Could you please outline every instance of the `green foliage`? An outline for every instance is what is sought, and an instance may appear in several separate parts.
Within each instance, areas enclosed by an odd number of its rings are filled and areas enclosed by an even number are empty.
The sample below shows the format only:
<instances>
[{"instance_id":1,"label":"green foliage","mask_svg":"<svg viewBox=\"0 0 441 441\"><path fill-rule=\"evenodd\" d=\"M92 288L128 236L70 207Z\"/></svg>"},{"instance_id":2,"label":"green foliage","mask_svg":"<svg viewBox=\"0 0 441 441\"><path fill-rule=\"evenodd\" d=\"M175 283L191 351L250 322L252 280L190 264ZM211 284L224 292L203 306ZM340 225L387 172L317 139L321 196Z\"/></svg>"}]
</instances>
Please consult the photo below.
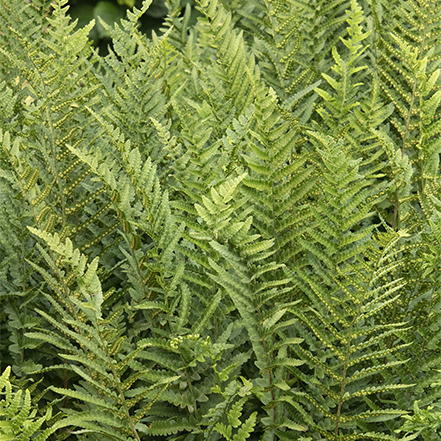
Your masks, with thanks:
<instances>
[{"instance_id":1,"label":"green foliage","mask_svg":"<svg viewBox=\"0 0 441 441\"><path fill-rule=\"evenodd\" d=\"M418 405L418 401L415 401L414 406L414 415L410 416L405 416L406 420L407 420L399 430L397 430L398 433L405 431L407 432L418 431L418 433L425 433L426 438L427 437L439 430L441 427L441 413L438 411L433 411L434 406L430 406L424 410L420 409Z\"/></svg>"},{"instance_id":2,"label":"green foliage","mask_svg":"<svg viewBox=\"0 0 441 441\"><path fill-rule=\"evenodd\" d=\"M28 440L45 441L58 428L62 426L60 423L45 430L40 430L41 426L52 418L52 409L48 408L44 416L36 419L37 410L31 405L31 396L30 391L26 389L23 397L23 390L19 389L13 393L13 385L10 383L9 378L11 372L11 368L9 365L5 370L0 378L0 393L6 397L0 401L0 431L2 440Z\"/></svg>"},{"instance_id":3,"label":"green foliage","mask_svg":"<svg viewBox=\"0 0 441 441\"><path fill-rule=\"evenodd\" d=\"M108 25L115 23L120 23L126 14L127 10L132 10L135 6L139 8L142 7L142 0L69 0L69 4L70 8L69 13L73 20L77 20L77 27L83 27L92 20L95 20L95 26L90 30L89 37L93 42L94 46L98 47L101 53L108 53L108 45L112 45L112 37L104 26L99 22L102 20ZM148 10L144 12L139 23L141 31L150 36L152 32L161 33L161 29L168 12L167 6L165 0L152 0ZM185 7L194 5L194 0L183 0L177 4L180 9ZM191 10L192 19L195 20L197 12L194 7Z\"/></svg>"},{"instance_id":4,"label":"green foliage","mask_svg":"<svg viewBox=\"0 0 441 441\"><path fill-rule=\"evenodd\" d=\"M159 14L156 2L118 2L128 7L118 22L95 11L96 20L78 24L70 19L67 0L3 1L0 6L0 358L0 439L73 440L265 441L286 440L439 440L441 280L440 116L439 11L436 2L364 1L199 0L196 5L168 0ZM161 33L142 33L145 16L167 14ZM104 57L94 48L89 36L97 28L112 44Z\"/></svg>"}]
</instances>

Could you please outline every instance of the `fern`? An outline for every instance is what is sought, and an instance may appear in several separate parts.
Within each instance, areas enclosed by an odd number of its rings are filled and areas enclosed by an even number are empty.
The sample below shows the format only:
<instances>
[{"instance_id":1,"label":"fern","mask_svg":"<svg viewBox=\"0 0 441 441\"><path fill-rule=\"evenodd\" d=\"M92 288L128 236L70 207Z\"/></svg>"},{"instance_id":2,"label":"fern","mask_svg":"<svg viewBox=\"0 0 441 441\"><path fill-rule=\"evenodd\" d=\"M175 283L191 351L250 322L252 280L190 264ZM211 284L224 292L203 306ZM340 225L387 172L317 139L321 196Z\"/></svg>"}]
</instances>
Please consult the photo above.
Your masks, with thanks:
<instances>
[{"instance_id":1,"label":"fern","mask_svg":"<svg viewBox=\"0 0 441 441\"><path fill-rule=\"evenodd\" d=\"M11 369L9 365L5 370L0 378L0 393L5 394L5 399L0 401L0 410L1 432L2 439L31 440L45 441L54 432L59 428L63 426L63 421L59 422L51 427L41 431L41 426L46 422L50 420L52 416L52 409L50 408L46 411L45 415L36 419L37 410L31 405L31 396L28 388L24 392L20 389L13 393L12 391L13 387L9 380Z\"/></svg>"},{"instance_id":2,"label":"fern","mask_svg":"<svg viewBox=\"0 0 441 441\"><path fill-rule=\"evenodd\" d=\"M137 28L151 1L127 11L127 18L112 26L102 23L113 42L105 58L93 50L87 36L94 23L79 28L69 19L67 1L2 1L0 8L0 357L4 372L1 378L2 436L17 439L226 440L438 440L437 410L440 398L439 271L441 234L439 186L439 7L433 2L334 1L200 0L181 11L178 0L166 1L169 13L160 34L144 35Z\"/></svg>"}]
</instances>

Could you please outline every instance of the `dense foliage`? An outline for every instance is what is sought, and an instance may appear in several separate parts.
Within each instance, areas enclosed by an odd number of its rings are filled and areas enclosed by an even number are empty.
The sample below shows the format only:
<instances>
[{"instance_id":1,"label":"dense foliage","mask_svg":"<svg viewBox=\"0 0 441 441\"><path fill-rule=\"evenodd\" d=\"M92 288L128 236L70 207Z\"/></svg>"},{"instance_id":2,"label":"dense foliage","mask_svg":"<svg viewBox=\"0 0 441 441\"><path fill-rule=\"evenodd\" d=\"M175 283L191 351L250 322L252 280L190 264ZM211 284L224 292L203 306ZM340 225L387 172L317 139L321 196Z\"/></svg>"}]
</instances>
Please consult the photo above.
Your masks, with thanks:
<instances>
[{"instance_id":1,"label":"dense foliage","mask_svg":"<svg viewBox=\"0 0 441 441\"><path fill-rule=\"evenodd\" d=\"M182 16L180 0L169 0L165 30L149 38L137 28L151 1L127 11L127 18L112 26L99 21L113 41L107 56L100 55L87 38L95 22L77 30L68 15L67 0L2 0L0 7L0 440L298 440L440 440L441 352L441 203L439 174L441 95L441 4L435 1L403 0L198 0L199 19L193 24L190 2Z\"/></svg>"},{"instance_id":2,"label":"dense foliage","mask_svg":"<svg viewBox=\"0 0 441 441\"><path fill-rule=\"evenodd\" d=\"M113 42L110 36L105 28L100 24L99 19L103 20L110 25L114 23L120 24L120 20L126 16L126 12L128 8L132 9L135 6L142 7L142 0L70 0L67 4L69 7L69 14L73 20L77 20L77 27L82 27L88 24L91 20L95 20L95 25L90 31L88 36L93 42L94 46L99 48L100 54L107 55L108 51L107 46ZM164 20L168 11L166 5L165 0L152 0L152 2L147 10L138 20L138 29L149 36L151 36L152 30L160 34ZM194 5L194 0L181 0L180 3L182 12L187 4ZM195 8L192 8L190 22L194 23L199 13Z\"/></svg>"}]
</instances>

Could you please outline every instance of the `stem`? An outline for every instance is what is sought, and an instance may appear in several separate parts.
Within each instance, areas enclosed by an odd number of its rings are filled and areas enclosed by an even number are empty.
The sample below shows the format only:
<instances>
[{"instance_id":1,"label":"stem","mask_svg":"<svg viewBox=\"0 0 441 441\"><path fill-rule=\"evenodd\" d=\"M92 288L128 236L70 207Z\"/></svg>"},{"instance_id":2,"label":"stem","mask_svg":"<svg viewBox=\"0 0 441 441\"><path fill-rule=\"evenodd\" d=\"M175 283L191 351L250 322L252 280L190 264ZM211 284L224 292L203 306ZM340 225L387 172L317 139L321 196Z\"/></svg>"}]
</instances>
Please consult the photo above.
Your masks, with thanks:
<instances>
[{"instance_id":1,"label":"stem","mask_svg":"<svg viewBox=\"0 0 441 441\"><path fill-rule=\"evenodd\" d=\"M401 152L402 156L404 158L406 141L409 134L409 126L415 100L417 86L418 82L416 77L413 84L410 106L409 107L405 125L405 132L403 138L402 147ZM393 230L398 230L399 226L399 211L400 205L398 188L396 191L396 198L394 210L394 216L392 226ZM425 43L425 39L426 29L423 30L423 36L421 44L419 53L418 60L421 60L424 47Z\"/></svg>"},{"instance_id":2,"label":"stem","mask_svg":"<svg viewBox=\"0 0 441 441\"><path fill-rule=\"evenodd\" d=\"M347 368L349 360L351 343L351 339L349 337L346 347L346 354L343 369L342 380L340 392L340 397L338 403L337 415L335 427L335 435L338 436L339 426L340 421L341 417L341 412L344 392L346 381ZM351 324L350 329L351 331L353 323Z\"/></svg>"},{"instance_id":3,"label":"stem","mask_svg":"<svg viewBox=\"0 0 441 441\"><path fill-rule=\"evenodd\" d=\"M107 342L103 339L95 312L94 326L100 338L101 346L105 352L108 359L108 366L110 366L114 380L114 386L117 390L119 394L123 408L132 432L135 437L137 441L141 441L134 424L132 420L129 412L129 408L125 399L124 392L120 386L120 377L115 368L113 361L114 361L108 351L108 346Z\"/></svg>"}]
</instances>

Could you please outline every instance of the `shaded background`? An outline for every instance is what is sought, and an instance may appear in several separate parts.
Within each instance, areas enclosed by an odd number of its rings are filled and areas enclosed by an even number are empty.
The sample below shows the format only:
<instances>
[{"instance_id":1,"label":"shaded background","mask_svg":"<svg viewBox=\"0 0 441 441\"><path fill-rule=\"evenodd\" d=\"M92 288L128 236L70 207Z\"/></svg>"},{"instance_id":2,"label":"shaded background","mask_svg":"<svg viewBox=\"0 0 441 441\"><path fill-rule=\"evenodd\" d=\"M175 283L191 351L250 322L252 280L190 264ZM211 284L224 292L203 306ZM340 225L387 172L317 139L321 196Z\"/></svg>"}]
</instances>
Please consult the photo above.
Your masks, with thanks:
<instances>
[{"instance_id":1,"label":"shaded background","mask_svg":"<svg viewBox=\"0 0 441 441\"><path fill-rule=\"evenodd\" d=\"M70 7L69 12L73 19L78 19L78 27L82 27L95 18L96 24L89 35L89 37L99 49L101 55L105 55L108 51L107 47L111 42L110 38L106 31L98 22L97 17L100 16L107 24L112 25L126 16L126 10L135 6L139 8L142 6L142 0L69 0ZM160 28L161 28L168 11L164 0L154 0L147 11L140 20L140 30L150 37L153 29L157 34L161 34ZM196 20L198 13L194 7L195 3L194 0L180 0L182 12L188 3L192 8L192 14L191 21Z\"/></svg>"}]
</instances>

